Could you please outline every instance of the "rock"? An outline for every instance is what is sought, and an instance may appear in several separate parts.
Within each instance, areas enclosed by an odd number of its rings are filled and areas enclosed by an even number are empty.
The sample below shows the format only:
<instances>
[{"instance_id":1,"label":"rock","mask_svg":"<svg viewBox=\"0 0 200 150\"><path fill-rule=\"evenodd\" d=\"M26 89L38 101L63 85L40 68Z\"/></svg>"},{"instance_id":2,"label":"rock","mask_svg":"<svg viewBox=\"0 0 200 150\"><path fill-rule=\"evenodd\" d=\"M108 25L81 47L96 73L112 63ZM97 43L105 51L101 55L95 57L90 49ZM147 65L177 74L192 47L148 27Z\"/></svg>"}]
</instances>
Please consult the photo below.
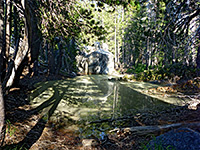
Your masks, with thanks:
<instances>
[{"instance_id":1,"label":"rock","mask_svg":"<svg viewBox=\"0 0 200 150\"><path fill-rule=\"evenodd\" d=\"M85 55L81 55L77 56L77 66L79 70L82 74L111 74L115 71L114 68L114 57L112 53L108 51L103 50L99 48L99 49L95 51Z\"/></svg>"},{"instance_id":2,"label":"rock","mask_svg":"<svg viewBox=\"0 0 200 150\"><path fill-rule=\"evenodd\" d=\"M160 84L161 82L157 80L152 80L154 81L150 81L149 83L156 84Z\"/></svg>"},{"instance_id":3,"label":"rock","mask_svg":"<svg viewBox=\"0 0 200 150\"><path fill-rule=\"evenodd\" d=\"M103 43L102 46L103 50L108 51L108 49L109 49L107 44L105 43Z\"/></svg>"},{"instance_id":4,"label":"rock","mask_svg":"<svg viewBox=\"0 0 200 150\"><path fill-rule=\"evenodd\" d=\"M147 145L147 149L151 149L152 150L160 148L163 149L167 149L184 150L200 150L200 133L193 130L189 128L179 128L170 131L157 137L148 143L150 144Z\"/></svg>"},{"instance_id":5,"label":"rock","mask_svg":"<svg viewBox=\"0 0 200 150\"><path fill-rule=\"evenodd\" d=\"M83 139L82 142L83 147L93 147L99 145L99 142L95 139Z\"/></svg>"}]
</instances>

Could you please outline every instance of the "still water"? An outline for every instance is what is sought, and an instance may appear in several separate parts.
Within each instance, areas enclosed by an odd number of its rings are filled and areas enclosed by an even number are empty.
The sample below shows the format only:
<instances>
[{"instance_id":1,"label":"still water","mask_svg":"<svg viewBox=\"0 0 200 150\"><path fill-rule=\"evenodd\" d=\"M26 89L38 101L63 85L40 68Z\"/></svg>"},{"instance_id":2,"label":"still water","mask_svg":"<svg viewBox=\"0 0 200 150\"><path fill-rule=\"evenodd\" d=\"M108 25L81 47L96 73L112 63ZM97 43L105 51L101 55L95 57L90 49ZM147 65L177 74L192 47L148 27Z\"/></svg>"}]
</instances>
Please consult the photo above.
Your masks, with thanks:
<instances>
[{"instance_id":1,"label":"still water","mask_svg":"<svg viewBox=\"0 0 200 150\"><path fill-rule=\"evenodd\" d=\"M96 133L99 135L112 128L120 125L113 121L117 118L121 117L141 111L147 111L155 109L159 109L159 107L167 107L171 104L176 105L181 105L181 101L177 99L173 98L167 98L162 95L149 95L144 92L151 88L156 88L158 85L142 82L131 82L133 83L114 81L108 81L113 76L99 75L91 75L89 76L79 76L72 79L52 81L42 82L35 85L36 87L29 96L31 104L36 111L40 111L44 118L58 124L62 124L64 128L71 130L77 131L81 133L83 137ZM103 120L108 120L102 123L101 121ZM127 126L129 125L125 124Z\"/></svg>"}]
</instances>

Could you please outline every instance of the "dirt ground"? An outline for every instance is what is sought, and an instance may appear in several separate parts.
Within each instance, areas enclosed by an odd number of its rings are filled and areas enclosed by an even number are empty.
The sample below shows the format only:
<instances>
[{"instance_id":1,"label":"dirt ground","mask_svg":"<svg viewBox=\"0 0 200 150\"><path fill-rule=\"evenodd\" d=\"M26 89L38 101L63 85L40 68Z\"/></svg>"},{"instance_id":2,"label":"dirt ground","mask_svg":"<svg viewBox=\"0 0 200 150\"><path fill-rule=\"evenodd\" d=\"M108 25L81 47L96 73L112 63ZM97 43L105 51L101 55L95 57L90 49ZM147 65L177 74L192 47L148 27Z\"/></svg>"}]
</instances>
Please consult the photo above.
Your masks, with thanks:
<instances>
[{"instance_id":1,"label":"dirt ground","mask_svg":"<svg viewBox=\"0 0 200 150\"><path fill-rule=\"evenodd\" d=\"M131 132L127 133L121 132L119 131L108 134L103 141L95 137L90 138L92 139L80 139L78 134L72 132L72 131L60 129L56 126L50 122L45 121L38 112L33 111L28 101L28 93L34 88L33 85L38 82L42 81L62 79L62 77L51 77L41 76L39 77L29 78L25 78L20 81L20 87L11 89L9 94L5 97L6 117L7 128L6 132L5 139L2 149L21 149L42 150L53 149L57 150L76 149L105 149L114 150L122 149L126 150L131 149L144 149L144 147L148 142L150 140L156 136L152 134L140 135ZM186 106L182 107L176 107L170 108L157 112L142 112L135 116L130 117L129 119L135 122L135 125L146 126L164 125L168 124L179 123L183 123L200 122L200 109L190 109ZM200 133L200 129L194 126L193 125L192 129ZM163 134L162 130L156 135Z\"/></svg>"}]
</instances>

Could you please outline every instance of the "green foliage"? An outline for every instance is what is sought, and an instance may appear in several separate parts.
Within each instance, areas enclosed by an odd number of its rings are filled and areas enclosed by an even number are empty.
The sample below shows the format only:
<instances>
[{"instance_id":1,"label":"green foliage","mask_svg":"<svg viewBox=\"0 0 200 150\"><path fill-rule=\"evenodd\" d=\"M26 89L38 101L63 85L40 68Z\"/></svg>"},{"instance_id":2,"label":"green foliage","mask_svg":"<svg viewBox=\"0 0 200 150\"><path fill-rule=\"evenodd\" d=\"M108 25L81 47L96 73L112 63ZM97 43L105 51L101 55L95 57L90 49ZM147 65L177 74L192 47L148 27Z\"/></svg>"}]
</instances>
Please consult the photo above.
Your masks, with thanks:
<instances>
[{"instance_id":1,"label":"green foliage","mask_svg":"<svg viewBox=\"0 0 200 150\"><path fill-rule=\"evenodd\" d=\"M146 67L146 65L139 63L141 64L136 65L138 66L133 66L133 68L128 68L126 72L127 73L134 73L138 74L139 73L144 72L144 71Z\"/></svg>"},{"instance_id":2,"label":"green foliage","mask_svg":"<svg viewBox=\"0 0 200 150\"><path fill-rule=\"evenodd\" d=\"M146 67L146 65L142 64L138 64L135 69L135 73L137 73L144 72L144 71Z\"/></svg>"},{"instance_id":3,"label":"green foliage","mask_svg":"<svg viewBox=\"0 0 200 150\"><path fill-rule=\"evenodd\" d=\"M47 2L43 0L39 3L40 7L39 14L41 24L40 28L42 31L43 37L44 37L50 41L53 41L54 38L59 36L68 39L66 38L78 37L80 38L81 33L83 33L88 34L88 33L100 36L106 33L104 29L100 26L99 22L94 21L94 15L92 12L92 10L87 8L82 5L83 2L77 1L65 1L67 0L61 1L51 0ZM89 7L94 7L94 4Z\"/></svg>"},{"instance_id":4,"label":"green foliage","mask_svg":"<svg viewBox=\"0 0 200 150\"><path fill-rule=\"evenodd\" d=\"M97 4L88 0L87 0L83 3L80 3L81 7L84 7L90 10L91 10L93 16L94 16L91 22L89 23L94 23L93 27L98 31L93 33L89 31L87 32L81 32L79 39L81 46L89 45L92 46L95 42L99 41L102 45L102 43L107 43L109 48L109 52L115 53L115 45L120 48L123 46L123 35L124 30L127 26L125 20L127 21L132 18L125 16L124 12L125 13L129 3L124 1L113 1L115 0L107 1L103 1L106 3L98 2ZM115 37L116 38L116 42L118 43L115 43ZM136 2L132 1L130 2L134 3ZM116 29L116 34L115 31L115 27Z\"/></svg>"},{"instance_id":5,"label":"green foliage","mask_svg":"<svg viewBox=\"0 0 200 150\"><path fill-rule=\"evenodd\" d=\"M194 73L193 69L186 70L182 65L178 67L168 65L183 63L194 58L195 50L189 42L194 35L192 37L192 31L188 29L187 35L180 34L183 32L177 29L186 30L178 27L175 20L185 13L187 9L185 5L175 15L174 13L178 8L179 4L172 1L167 2L165 1L157 1L153 2L132 0L128 1L111 0L103 1L76 1L70 2L65 0L61 2L54 0L49 1L41 0L40 7L41 28L44 37L51 41L56 37L61 36L66 39L68 38L75 37L81 47L90 45L91 46L98 41L101 43L108 43L109 51L113 53L118 53L120 62L126 65L134 64L132 68L127 70L127 73L134 73L139 74L146 69L150 70L153 69L158 71L156 72L148 72L144 75L147 81L149 80L169 78L175 75L183 76ZM190 63L194 65L194 60ZM185 74L182 70L186 71Z\"/></svg>"},{"instance_id":6,"label":"green foliage","mask_svg":"<svg viewBox=\"0 0 200 150\"><path fill-rule=\"evenodd\" d=\"M126 71L126 73L130 74L134 73L134 69L132 68L128 68Z\"/></svg>"},{"instance_id":7,"label":"green foliage","mask_svg":"<svg viewBox=\"0 0 200 150\"><path fill-rule=\"evenodd\" d=\"M17 128L14 128L10 121L11 120L6 120L6 126L7 124L6 133L10 135L8 136L11 136L15 133L16 129Z\"/></svg>"},{"instance_id":8,"label":"green foliage","mask_svg":"<svg viewBox=\"0 0 200 150\"><path fill-rule=\"evenodd\" d=\"M142 72L138 74L137 73L136 80L141 81L146 81L145 73Z\"/></svg>"},{"instance_id":9,"label":"green foliage","mask_svg":"<svg viewBox=\"0 0 200 150\"><path fill-rule=\"evenodd\" d=\"M128 77L128 75L124 75L122 79L121 80L121 81L125 81L134 80L136 79L134 73L133 75L129 75Z\"/></svg>"},{"instance_id":10,"label":"green foliage","mask_svg":"<svg viewBox=\"0 0 200 150\"><path fill-rule=\"evenodd\" d=\"M147 71L146 68L145 70L146 66L141 64L136 67L135 67L128 69L127 69L126 73L135 74L136 74L136 80L144 81L159 80L167 80L172 79L176 76L181 77L179 78L191 79L195 77L196 75L196 68L193 66L186 66L183 64L179 63L175 64L177 63L173 64L167 65L160 65L152 67L150 66Z\"/></svg>"}]
</instances>

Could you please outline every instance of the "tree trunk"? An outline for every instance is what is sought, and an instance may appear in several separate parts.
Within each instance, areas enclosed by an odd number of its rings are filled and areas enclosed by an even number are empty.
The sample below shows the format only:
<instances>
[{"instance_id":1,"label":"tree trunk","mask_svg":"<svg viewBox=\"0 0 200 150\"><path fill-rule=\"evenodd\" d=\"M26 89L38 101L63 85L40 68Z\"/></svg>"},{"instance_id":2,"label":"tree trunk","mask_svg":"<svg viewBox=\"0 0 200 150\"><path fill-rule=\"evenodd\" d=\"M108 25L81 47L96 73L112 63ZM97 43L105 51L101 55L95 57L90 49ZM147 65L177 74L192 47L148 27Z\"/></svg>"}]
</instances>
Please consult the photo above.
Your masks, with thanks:
<instances>
[{"instance_id":1,"label":"tree trunk","mask_svg":"<svg viewBox=\"0 0 200 150\"><path fill-rule=\"evenodd\" d=\"M55 54L54 56L54 50L52 45L48 44L49 45L48 48L48 61L49 75L51 75L55 74L55 58L54 60L55 56L54 58Z\"/></svg>"},{"instance_id":2,"label":"tree trunk","mask_svg":"<svg viewBox=\"0 0 200 150\"><path fill-rule=\"evenodd\" d=\"M28 26L26 16L25 14L24 17L25 31L24 36L22 42L18 45L20 45L18 52L14 61L15 64L13 70L12 68L12 72L7 83L6 82L6 87L11 87L14 82L15 77L16 73L16 72L18 69L18 68L25 57L28 53L29 48L28 37ZM25 11L26 9L25 7L27 2L26 0L22 0L22 7Z\"/></svg>"},{"instance_id":3,"label":"tree trunk","mask_svg":"<svg viewBox=\"0 0 200 150\"><path fill-rule=\"evenodd\" d=\"M197 67L197 76L200 76L200 45L198 46L197 55L196 61ZM200 32L199 34L199 40L200 38Z\"/></svg>"},{"instance_id":4,"label":"tree trunk","mask_svg":"<svg viewBox=\"0 0 200 150\"><path fill-rule=\"evenodd\" d=\"M5 132L4 128L5 126L5 115L4 102L2 90L1 81L0 84L0 147L2 145L4 137Z\"/></svg>"},{"instance_id":5,"label":"tree trunk","mask_svg":"<svg viewBox=\"0 0 200 150\"><path fill-rule=\"evenodd\" d=\"M116 22L117 18L116 11L115 14L115 68L117 64L117 26L116 28L117 20ZM116 67L116 69L117 69L117 68Z\"/></svg>"},{"instance_id":6,"label":"tree trunk","mask_svg":"<svg viewBox=\"0 0 200 150\"><path fill-rule=\"evenodd\" d=\"M28 37L30 48L31 59L30 63L31 63L30 65L36 61L37 61L38 57L41 44L40 30L38 28L38 20L36 16L36 11L38 7L37 2L36 4L36 0L32 0L31 4L30 2L29 4L29 0L27 0L26 7L25 15L26 15L27 22L28 28Z\"/></svg>"},{"instance_id":7,"label":"tree trunk","mask_svg":"<svg viewBox=\"0 0 200 150\"><path fill-rule=\"evenodd\" d=\"M145 57L146 63L146 71L148 69L149 65L149 37L147 37L146 50L145 54L146 53Z\"/></svg>"},{"instance_id":8,"label":"tree trunk","mask_svg":"<svg viewBox=\"0 0 200 150\"><path fill-rule=\"evenodd\" d=\"M4 6L5 2L3 1L1 1L0 4L0 64L1 62L0 67L0 74L1 80L2 82L5 76L6 71L5 67L6 69L6 58L5 60L6 56L5 58L6 50L6 29L5 31L6 27L6 24L5 19L6 21L6 16L4 16L5 12L5 7L4 9L5 4Z\"/></svg>"},{"instance_id":9,"label":"tree trunk","mask_svg":"<svg viewBox=\"0 0 200 150\"><path fill-rule=\"evenodd\" d=\"M11 0L7 0L6 3L6 16L7 16L5 21L6 23L6 61L8 61L9 52L10 48L11 33L11 18L12 14L11 16L12 11L11 8L12 10L11 6L12 6Z\"/></svg>"},{"instance_id":10,"label":"tree trunk","mask_svg":"<svg viewBox=\"0 0 200 150\"><path fill-rule=\"evenodd\" d=\"M123 25L122 32L122 49L121 47L122 51L122 61L124 65L125 63L125 44L124 31L124 27ZM122 9L122 21L124 24L124 11L125 11L123 6ZM124 66L123 65L123 67L124 67Z\"/></svg>"},{"instance_id":11,"label":"tree trunk","mask_svg":"<svg viewBox=\"0 0 200 150\"><path fill-rule=\"evenodd\" d=\"M26 66L28 66L29 59L27 55L26 55L18 67L18 69L16 71L15 78L13 84L13 86L18 86L20 78L25 67Z\"/></svg>"},{"instance_id":12,"label":"tree trunk","mask_svg":"<svg viewBox=\"0 0 200 150\"><path fill-rule=\"evenodd\" d=\"M17 40L15 39L19 39L19 33L18 29L19 31L17 24L19 20L19 16L17 12L17 8L18 7L14 6L14 22L13 20L14 26L14 36L13 37L15 38L14 45L17 45Z\"/></svg>"},{"instance_id":13,"label":"tree trunk","mask_svg":"<svg viewBox=\"0 0 200 150\"><path fill-rule=\"evenodd\" d=\"M59 56L57 56L57 60L56 71L56 75L58 75L61 68L62 62L62 54L63 56L62 51L62 47L60 43L58 43L59 52Z\"/></svg>"},{"instance_id":14,"label":"tree trunk","mask_svg":"<svg viewBox=\"0 0 200 150\"><path fill-rule=\"evenodd\" d=\"M4 132L5 118L4 102L2 90L1 81L2 80L1 77L3 70L3 48L4 50L3 46L4 48L3 41L4 43L3 38L3 32L4 16L4 1L2 1L4 0L0 1L0 147L3 142L4 135L5 131Z\"/></svg>"},{"instance_id":15,"label":"tree trunk","mask_svg":"<svg viewBox=\"0 0 200 150\"><path fill-rule=\"evenodd\" d=\"M4 10L3 5L4 7L4 3L2 0L0 3L0 78L2 76L3 68L3 56L4 58L3 51L4 43L3 34L4 36L3 32L4 18Z\"/></svg>"},{"instance_id":16,"label":"tree trunk","mask_svg":"<svg viewBox=\"0 0 200 150\"><path fill-rule=\"evenodd\" d=\"M14 84L12 83L18 84L18 82L25 66L27 65L31 66L30 65L34 63L34 69L30 68L29 69L29 73L30 75L33 69L35 75L36 73L37 75L37 58L38 58L41 41L40 36L40 32L37 25L38 25L36 14L35 14L38 7L36 2L33 2L33 0L30 4L29 0L22 0L22 6L24 10L25 14L24 12L25 31L23 42L21 50L23 50L24 54L20 51L19 50L20 54L16 56L20 56L21 53L22 55L21 59L18 58L20 57L16 57L15 61L19 62L17 69L15 65L15 69L16 73L15 74L13 69L12 72L12 79L10 79L11 83L9 84ZM30 53L30 57L28 56ZM6 85L9 86L11 85ZM30 48L30 52L29 50Z\"/></svg>"},{"instance_id":17,"label":"tree trunk","mask_svg":"<svg viewBox=\"0 0 200 150\"><path fill-rule=\"evenodd\" d=\"M120 60L119 62L120 58L120 36L119 38L120 34L119 31L120 33L119 26L119 22L120 24L119 20L119 16L116 18L118 19L117 22L117 63L119 66ZM119 15L119 14L118 13L118 15Z\"/></svg>"}]
</instances>

